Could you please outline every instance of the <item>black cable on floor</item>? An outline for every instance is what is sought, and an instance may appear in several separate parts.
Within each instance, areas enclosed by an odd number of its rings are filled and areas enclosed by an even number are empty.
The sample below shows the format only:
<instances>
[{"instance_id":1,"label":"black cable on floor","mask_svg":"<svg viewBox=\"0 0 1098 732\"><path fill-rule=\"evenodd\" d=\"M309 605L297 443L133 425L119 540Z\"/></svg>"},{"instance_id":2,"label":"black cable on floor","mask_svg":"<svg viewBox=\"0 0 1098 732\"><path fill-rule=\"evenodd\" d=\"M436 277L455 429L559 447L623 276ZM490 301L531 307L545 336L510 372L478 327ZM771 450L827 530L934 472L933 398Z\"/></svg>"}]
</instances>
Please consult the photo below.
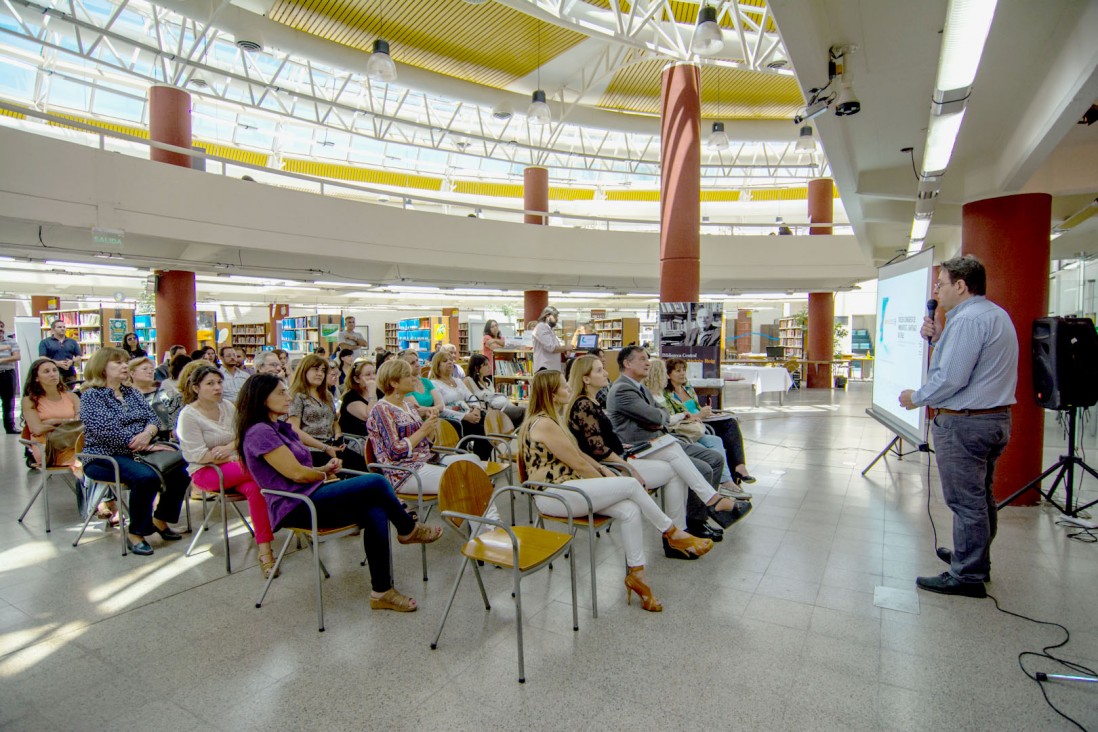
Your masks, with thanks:
<instances>
[{"instance_id":1,"label":"black cable on floor","mask_svg":"<svg viewBox=\"0 0 1098 732\"><path fill-rule=\"evenodd\" d=\"M1096 534L1094 529L1079 526L1075 524L1060 520L1056 520L1056 525L1080 530L1066 534L1067 538L1083 543L1098 543L1098 534Z\"/></svg>"},{"instance_id":2,"label":"black cable on floor","mask_svg":"<svg viewBox=\"0 0 1098 732\"><path fill-rule=\"evenodd\" d=\"M1059 709L1050 699L1044 685L1048 682L1047 672L1031 672L1025 667L1024 659L1029 656L1048 659L1075 673L1098 678L1098 673L1084 665L1058 657L1050 653L1051 650L1066 646L1070 641L1070 632L1065 626L1055 622L1039 620L1003 608L995 596L987 594L993 601L997 610L1002 613L1037 624L1057 627L1063 631L1065 637L1062 641L1056 644L1045 646L1040 652L1024 651L1018 654L1018 663L1023 673L1029 678L1037 683L1048 706L1060 716L1084 732L1088 732L1080 723Z\"/></svg>"}]
</instances>

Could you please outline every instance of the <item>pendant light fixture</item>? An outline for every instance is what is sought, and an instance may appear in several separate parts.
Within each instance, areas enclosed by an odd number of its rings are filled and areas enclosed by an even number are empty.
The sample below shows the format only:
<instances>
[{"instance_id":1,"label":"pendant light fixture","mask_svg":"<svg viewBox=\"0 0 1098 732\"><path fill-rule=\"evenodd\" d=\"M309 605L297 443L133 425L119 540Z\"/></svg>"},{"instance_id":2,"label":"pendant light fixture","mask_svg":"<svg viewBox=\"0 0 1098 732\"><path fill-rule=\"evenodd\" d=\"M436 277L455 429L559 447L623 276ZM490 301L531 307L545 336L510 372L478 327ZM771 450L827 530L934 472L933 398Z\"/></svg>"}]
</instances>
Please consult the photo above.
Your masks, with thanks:
<instances>
[{"instance_id":1,"label":"pendant light fixture","mask_svg":"<svg viewBox=\"0 0 1098 732\"><path fill-rule=\"evenodd\" d=\"M540 84L540 47L541 21L537 20L537 88L532 94L532 99L527 111L528 123L534 125L544 125L552 122L552 114L546 100L546 95Z\"/></svg>"},{"instance_id":2,"label":"pendant light fixture","mask_svg":"<svg viewBox=\"0 0 1098 732\"><path fill-rule=\"evenodd\" d=\"M730 146L730 140L725 130L725 124L721 121L717 121L712 124L712 130L707 142L709 147L718 151L727 150ZM713 72L716 76L717 84L717 116L720 117L721 113L721 102L720 69L717 67L713 67Z\"/></svg>"},{"instance_id":3,"label":"pendant light fixture","mask_svg":"<svg viewBox=\"0 0 1098 732\"><path fill-rule=\"evenodd\" d=\"M703 5L699 10L692 42L694 52L700 55L709 56L719 53L724 47L723 31L717 21L717 7Z\"/></svg>"},{"instance_id":4,"label":"pendant light fixture","mask_svg":"<svg viewBox=\"0 0 1098 732\"><path fill-rule=\"evenodd\" d=\"M816 152L817 147L813 132L813 128L809 125L805 125L800 128L800 135L795 146L795 152L808 154Z\"/></svg>"},{"instance_id":5,"label":"pendant light fixture","mask_svg":"<svg viewBox=\"0 0 1098 732\"><path fill-rule=\"evenodd\" d=\"M395 64L391 57L389 43L383 39L385 28L384 5L379 1L379 7L381 18L381 32L378 38L374 40L371 53L366 66L366 73L368 78L374 81L385 83L391 83L397 80L397 72Z\"/></svg>"}]
</instances>

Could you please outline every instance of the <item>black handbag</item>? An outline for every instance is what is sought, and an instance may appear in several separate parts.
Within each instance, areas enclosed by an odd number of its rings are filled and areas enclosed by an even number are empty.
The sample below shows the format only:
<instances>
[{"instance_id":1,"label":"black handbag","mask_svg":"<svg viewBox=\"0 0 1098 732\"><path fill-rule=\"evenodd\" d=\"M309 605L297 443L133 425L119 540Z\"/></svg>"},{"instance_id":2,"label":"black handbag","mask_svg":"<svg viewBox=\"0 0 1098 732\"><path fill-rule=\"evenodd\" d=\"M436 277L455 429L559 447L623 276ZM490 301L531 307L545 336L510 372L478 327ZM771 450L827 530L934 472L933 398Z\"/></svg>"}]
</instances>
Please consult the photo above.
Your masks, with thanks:
<instances>
[{"instance_id":1,"label":"black handbag","mask_svg":"<svg viewBox=\"0 0 1098 732\"><path fill-rule=\"evenodd\" d=\"M179 449L174 448L169 450L161 450L135 454L135 460L153 469L158 475L161 482L162 490L167 491L167 480L178 472L186 470L187 465Z\"/></svg>"}]
</instances>

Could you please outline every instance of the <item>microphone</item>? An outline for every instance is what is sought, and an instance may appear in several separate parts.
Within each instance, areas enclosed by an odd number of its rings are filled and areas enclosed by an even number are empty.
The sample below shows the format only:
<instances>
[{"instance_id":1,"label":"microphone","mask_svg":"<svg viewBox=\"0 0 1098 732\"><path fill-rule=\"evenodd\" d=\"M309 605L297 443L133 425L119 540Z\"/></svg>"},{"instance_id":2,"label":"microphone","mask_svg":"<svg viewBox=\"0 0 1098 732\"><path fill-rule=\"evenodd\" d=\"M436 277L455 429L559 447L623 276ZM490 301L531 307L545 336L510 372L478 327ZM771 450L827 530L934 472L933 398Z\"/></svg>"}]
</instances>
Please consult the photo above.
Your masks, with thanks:
<instances>
[{"instance_id":1,"label":"microphone","mask_svg":"<svg viewBox=\"0 0 1098 732\"><path fill-rule=\"evenodd\" d=\"M930 299L927 303L927 313L928 317L932 320L934 319L936 310L938 306L938 301L935 299ZM932 338L928 337L928 343L931 343L931 339Z\"/></svg>"}]
</instances>

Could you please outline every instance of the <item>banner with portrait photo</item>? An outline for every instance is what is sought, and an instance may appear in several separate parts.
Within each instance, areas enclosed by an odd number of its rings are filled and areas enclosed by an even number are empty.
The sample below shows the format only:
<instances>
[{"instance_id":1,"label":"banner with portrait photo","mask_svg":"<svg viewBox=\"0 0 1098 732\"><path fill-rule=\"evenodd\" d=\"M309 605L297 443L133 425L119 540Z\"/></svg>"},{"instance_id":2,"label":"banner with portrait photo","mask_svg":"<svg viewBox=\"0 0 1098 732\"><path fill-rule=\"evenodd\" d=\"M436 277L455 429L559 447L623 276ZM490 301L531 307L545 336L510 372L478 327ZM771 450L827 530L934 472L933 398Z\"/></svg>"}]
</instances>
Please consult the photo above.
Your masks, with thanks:
<instances>
[{"instance_id":1,"label":"banner with portrait photo","mask_svg":"<svg viewBox=\"0 0 1098 732\"><path fill-rule=\"evenodd\" d=\"M662 358L679 357L688 361L702 364L702 378L720 378L720 362L722 346L723 303L689 303L675 302L659 304L659 350Z\"/></svg>"}]
</instances>

